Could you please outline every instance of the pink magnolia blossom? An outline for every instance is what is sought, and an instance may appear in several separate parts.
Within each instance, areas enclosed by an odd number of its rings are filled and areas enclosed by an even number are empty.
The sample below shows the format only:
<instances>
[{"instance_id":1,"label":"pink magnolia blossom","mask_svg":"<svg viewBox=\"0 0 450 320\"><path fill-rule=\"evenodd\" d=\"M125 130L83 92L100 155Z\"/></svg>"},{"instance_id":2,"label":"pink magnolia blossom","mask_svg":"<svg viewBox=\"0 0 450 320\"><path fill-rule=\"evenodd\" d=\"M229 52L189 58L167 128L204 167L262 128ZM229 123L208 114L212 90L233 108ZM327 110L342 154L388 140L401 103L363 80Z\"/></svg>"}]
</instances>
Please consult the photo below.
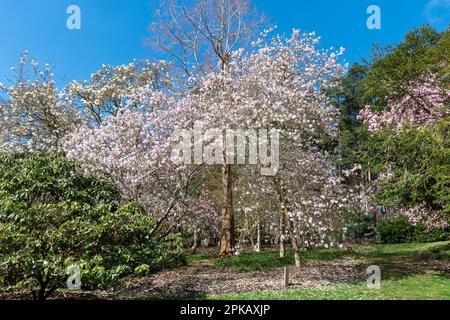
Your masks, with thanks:
<instances>
[{"instance_id":1,"label":"pink magnolia blossom","mask_svg":"<svg viewBox=\"0 0 450 320\"><path fill-rule=\"evenodd\" d=\"M450 114L450 110L446 102L450 96L450 92L441 89L430 84L412 85L408 94L397 100L389 100L386 112L380 113L374 112L369 105L359 113L359 119L368 124L370 132L375 132L385 128L389 128L399 130L403 128L406 124L421 125L434 122L439 119Z\"/></svg>"}]
</instances>

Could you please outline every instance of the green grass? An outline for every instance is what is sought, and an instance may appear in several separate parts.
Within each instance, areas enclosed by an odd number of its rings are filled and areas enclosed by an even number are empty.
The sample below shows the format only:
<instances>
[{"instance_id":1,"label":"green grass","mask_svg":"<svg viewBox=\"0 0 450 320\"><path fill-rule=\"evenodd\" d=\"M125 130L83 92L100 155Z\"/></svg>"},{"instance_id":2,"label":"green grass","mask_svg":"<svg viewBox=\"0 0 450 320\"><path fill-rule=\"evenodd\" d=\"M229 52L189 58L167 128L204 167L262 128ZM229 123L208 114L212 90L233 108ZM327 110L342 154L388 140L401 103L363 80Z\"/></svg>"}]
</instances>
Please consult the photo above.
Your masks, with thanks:
<instances>
[{"instance_id":1,"label":"green grass","mask_svg":"<svg viewBox=\"0 0 450 320\"><path fill-rule=\"evenodd\" d=\"M387 245L359 246L351 253L348 256L366 265L378 265L383 271L383 278L386 279L398 280L416 274L422 274L427 270L426 266L416 267L414 265L420 257L420 255L428 254L432 258L443 259L448 252L450 242L422 243L393 244Z\"/></svg>"},{"instance_id":2,"label":"green grass","mask_svg":"<svg viewBox=\"0 0 450 320\"><path fill-rule=\"evenodd\" d=\"M185 299L236 300L450 300L450 275L432 271L432 267L418 261L419 256L424 253L432 258L450 261L450 241L445 242L431 243L422 244L418 243L384 245L354 246L352 251L345 253L338 249L332 249L309 251L302 252L302 259L304 263L316 260L332 260L344 257L356 260L357 264L364 267L374 264L381 267L381 290L368 289L365 282L345 282L319 288L295 288L277 291L263 291L213 296L203 295L192 297L165 296L157 297L143 297L139 299L164 300L170 299L181 300ZM293 251L288 250L285 258L281 259L277 250L264 250L260 253L252 252L244 252L238 256L219 258L218 254L214 252L193 254L188 257L188 265L203 267L222 267L228 272L249 272L272 269L294 264Z\"/></svg>"},{"instance_id":3,"label":"green grass","mask_svg":"<svg viewBox=\"0 0 450 320\"><path fill-rule=\"evenodd\" d=\"M449 275L433 272L426 262L418 265L418 259L423 255L450 262L450 241L433 243L416 243L385 245L355 246L351 252L344 253L337 249L320 250L303 252L302 257L303 262L315 260L333 260L344 256L348 258L356 260L359 264L368 266L372 264L380 266L382 273L381 290L368 289L365 283L342 283L327 287L310 289L302 288L278 291L268 291L205 297L200 298L231 300L241 299L246 300L403 300L418 300L439 299L450 300L450 279ZM193 255L189 259L190 264L206 264L223 267L228 271L237 272L247 272L271 269L294 264L292 251L288 250L286 257L281 259L277 250L269 251L259 253L251 252L245 252L238 256L219 259L215 253Z\"/></svg>"},{"instance_id":4,"label":"green grass","mask_svg":"<svg viewBox=\"0 0 450 320\"><path fill-rule=\"evenodd\" d=\"M244 252L237 256L219 258L217 254L212 253L202 254L196 254L189 257L188 262L192 265L211 264L218 267L222 267L232 272L243 272L262 271L281 267L294 264L294 256L292 250L287 250L285 258L280 258L278 250L271 250L258 253L256 252ZM332 260L340 257L344 254L338 249L326 249L322 250L306 251L302 252L301 258L303 263L314 260Z\"/></svg>"},{"instance_id":5,"label":"green grass","mask_svg":"<svg viewBox=\"0 0 450 320\"><path fill-rule=\"evenodd\" d=\"M443 259L450 257L450 242L427 243L426 244L418 243L362 246L356 246L352 252L344 254L340 249L328 249L308 251L302 251L301 258L303 263L315 260L333 260L341 257L345 255L364 262L383 265L387 264L398 263L408 260L415 259L419 252L429 252L435 256ZM219 258L218 253L200 253L188 256L188 263L191 265L210 265L224 268L232 272L244 272L261 271L278 268L288 265L294 265L294 258L292 250L287 250L285 258L280 258L278 250L274 249L258 253L251 251L242 253L238 256Z\"/></svg>"},{"instance_id":6,"label":"green grass","mask_svg":"<svg viewBox=\"0 0 450 320\"><path fill-rule=\"evenodd\" d=\"M448 245L434 247L428 250L435 258L441 260L445 260L450 261L450 243L446 244Z\"/></svg>"},{"instance_id":7,"label":"green grass","mask_svg":"<svg viewBox=\"0 0 450 320\"><path fill-rule=\"evenodd\" d=\"M399 280L393 280L381 281L381 290L368 289L363 283L355 284L341 284L326 288L306 289L307 288L268 292L269 291L217 296L208 296L207 299L218 300L450 300L450 278L443 275L430 273L429 274L412 276Z\"/></svg>"},{"instance_id":8,"label":"green grass","mask_svg":"<svg viewBox=\"0 0 450 320\"><path fill-rule=\"evenodd\" d=\"M373 262L394 262L408 260L415 258L419 252L428 252L432 253L434 249L440 251L444 248L448 249L450 242L425 243L415 243L395 244L383 245L361 246L357 246L354 252L349 255L359 259L369 260Z\"/></svg>"}]
</instances>

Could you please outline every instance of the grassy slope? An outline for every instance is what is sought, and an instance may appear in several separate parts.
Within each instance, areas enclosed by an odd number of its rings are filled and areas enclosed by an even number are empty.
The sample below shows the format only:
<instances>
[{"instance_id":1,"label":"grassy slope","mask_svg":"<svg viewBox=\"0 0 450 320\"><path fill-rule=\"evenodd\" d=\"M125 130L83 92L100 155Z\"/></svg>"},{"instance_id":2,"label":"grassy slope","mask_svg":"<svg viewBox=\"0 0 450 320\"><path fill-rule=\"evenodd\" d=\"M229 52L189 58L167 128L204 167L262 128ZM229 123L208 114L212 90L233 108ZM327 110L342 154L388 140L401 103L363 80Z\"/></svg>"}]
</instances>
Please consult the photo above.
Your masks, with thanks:
<instances>
[{"instance_id":1,"label":"grassy slope","mask_svg":"<svg viewBox=\"0 0 450 320\"><path fill-rule=\"evenodd\" d=\"M257 292L234 295L207 297L213 299L292 299L296 300L321 299L346 300L361 299L450 299L450 278L445 275L428 270L421 272L403 267L409 263L416 261L418 255L428 254L435 258L450 262L450 242L440 242L442 243L362 246L356 247L354 251L345 255L362 263L379 265L382 270L382 282L380 290L368 290L364 283L345 283L330 287L319 289L295 289L276 292ZM211 264L224 267L235 272L244 272L274 268L294 263L291 251L285 259L280 259L277 252L269 251L261 253L244 253L239 256L219 260L215 254L191 256L190 260L192 264L209 262ZM337 258L343 255L339 250L321 250L303 253L304 261L313 260L328 260Z\"/></svg>"}]
</instances>

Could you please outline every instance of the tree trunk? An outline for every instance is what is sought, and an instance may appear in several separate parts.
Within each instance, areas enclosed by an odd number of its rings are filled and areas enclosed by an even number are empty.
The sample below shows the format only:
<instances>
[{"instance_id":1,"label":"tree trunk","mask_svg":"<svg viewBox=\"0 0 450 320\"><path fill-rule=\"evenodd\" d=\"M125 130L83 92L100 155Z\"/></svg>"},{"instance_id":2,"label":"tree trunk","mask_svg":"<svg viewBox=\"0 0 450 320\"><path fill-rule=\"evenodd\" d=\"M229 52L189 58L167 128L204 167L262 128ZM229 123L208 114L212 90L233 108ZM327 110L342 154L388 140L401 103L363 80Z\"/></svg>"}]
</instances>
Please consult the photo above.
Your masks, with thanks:
<instances>
[{"instance_id":1,"label":"tree trunk","mask_svg":"<svg viewBox=\"0 0 450 320\"><path fill-rule=\"evenodd\" d=\"M193 236L193 243L191 249L192 253L195 253L198 246L198 231L197 227L194 227Z\"/></svg>"},{"instance_id":2,"label":"tree trunk","mask_svg":"<svg viewBox=\"0 0 450 320\"><path fill-rule=\"evenodd\" d=\"M288 210L284 208L284 217L287 222L288 230L294 253L295 265L297 269L300 269L301 267L300 251L300 247L298 243L297 237L295 237L294 227L288 215Z\"/></svg>"},{"instance_id":3,"label":"tree trunk","mask_svg":"<svg viewBox=\"0 0 450 320\"><path fill-rule=\"evenodd\" d=\"M285 222L293 248L296 268L299 269L301 268L300 251L300 247L298 243L297 237L295 237L295 230L292 222L289 216L289 203L285 196L285 194L282 186L275 176L273 180L276 191L279 197L280 202L282 205L282 212Z\"/></svg>"},{"instance_id":4,"label":"tree trunk","mask_svg":"<svg viewBox=\"0 0 450 320\"><path fill-rule=\"evenodd\" d=\"M257 226L257 230L256 245L254 247L254 251L257 252L261 252L261 226L259 222L258 222Z\"/></svg>"},{"instance_id":5,"label":"tree trunk","mask_svg":"<svg viewBox=\"0 0 450 320\"><path fill-rule=\"evenodd\" d=\"M280 254L280 258L284 258L285 257L286 247L286 241L285 237L286 237L285 223L284 218L284 214L281 214L280 216L280 220L279 227L280 225L279 236Z\"/></svg>"},{"instance_id":6,"label":"tree trunk","mask_svg":"<svg viewBox=\"0 0 450 320\"><path fill-rule=\"evenodd\" d=\"M253 248L255 247L254 237L253 239L252 231L250 227L250 224L248 218L248 214L245 214L245 222L246 234L249 239L252 249Z\"/></svg>"},{"instance_id":7,"label":"tree trunk","mask_svg":"<svg viewBox=\"0 0 450 320\"><path fill-rule=\"evenodd\" d=\"M41 285L38 291L34 290L32 292L34 302L35 301L41 302L45 301L47 297L46 292L46 287L45 287Z\"/></svg>"},{"instance_id":8,"label":"tree trunk","mask_svg":"<svg viewBox=\"0 0 450 320\"><path fill-rule=\"evenodd\" d=\"M220 254L221 256L232 255L235 243L234 226L234 221L232 197L232 184L231 169L231 165L225 163L222 168L222 181L223 201L221 213L221 233Z\"/></svg>"}]
</instances>

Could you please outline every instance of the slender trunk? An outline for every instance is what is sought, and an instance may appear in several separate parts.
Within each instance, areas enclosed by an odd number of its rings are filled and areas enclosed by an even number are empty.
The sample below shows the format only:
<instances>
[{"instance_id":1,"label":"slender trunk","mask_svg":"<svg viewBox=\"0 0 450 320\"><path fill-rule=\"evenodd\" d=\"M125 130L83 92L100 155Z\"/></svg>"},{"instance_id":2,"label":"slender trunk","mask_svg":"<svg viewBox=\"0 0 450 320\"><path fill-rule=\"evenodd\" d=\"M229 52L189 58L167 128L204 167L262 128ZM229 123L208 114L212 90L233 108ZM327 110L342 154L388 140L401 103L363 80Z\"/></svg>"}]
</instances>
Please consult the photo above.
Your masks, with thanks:
<instances>
[{"instance_id":1,"label":"slender trunk","mask_svg":"<svg viewBox=\"0 0 450 320\"><path fill-rule=\"evenodd\" d=\"M279 228L280 226L279 235L280 254L280 258L284 258L285 257L286 247L286 234L284 218L284 214L281 214L280 217Z\"/></svg>"},{"instance_id":2,"label":"slender trunk","mask_svg":"<svg viewBox=\"0 0 450 320\"><path fill-rule=\"evenodd\" d=\"M292 222L289 218L287 209L284 209L284 215L286 222L287 220L287 225L290 239L293 247L295 264L296 268L299 269L301 268L300 249L297 238L295 235L293 223Z\"/></svg>"},{"instance_id":3,"label":"slender trunk","mask_svg":"<svg viewBox=\"0 0 450 320\"><path fill-rule=\"evenodd\" d=\"M245 214L245 222L246 234L250 241L250 243L253 249L255 247L255 243L253 237L251 227L250 229L250 224L248 218L248 214Z\"/></svg>"},{"instance_id":4,"label":"slender trunk","mask_svg":"<svg viewBox=\"0 0 450 320\"><path fill-rule=\"evenodd\" d=\"M300 252L300 248L297 237L295 235L295 231L293 223L289 216L289 202L286 198L284 193L283 188L275 176L273 179L274 185L280 201L282 205L282 212L287 228L292 245L293 246L295 263L297 269L300 269L301 265Z\"/></svg>"},{"instance_id":5,"label":"slender trunk","mask_svg":"<svg viewBox=\"0 0 450 320\"><path fill-rule=\"evenodd\" d=\"M232 203L232 184L231 169L231 165L225 163L222 168L222 181L223 201L221 215L221 232L220 255L224 256L233 254L234 244L235 246L234 223L234 219Z\"/></svg>"},{"instance_id":6,"label":"slender trunk","mask_svg":"<svg viewBox=\"0 0 450 320\"><path fill-rule=\"evenodd\" d=\"M261 226L259 222L258 222L257 226L257 230L256 245L254 247L255 252L261 252Z\"/></svg>"},{"instance_id":7,"label":"slender trunk","mask_svg":"<svg viewBox=\"0 0 450 320\"><path fill-rule=\"evenodd\" d=\"M36 291L37 290L33 290L32 292L33 300L36 301L41 302L45 301L47 297L46 295L46 291L45 287L40 287L40 289Z\"/></svg>"},{"instance_id":8,"label":"slender trunk","mask_svg":"<svg viewBox=\"0 0 450 320\"><path fill-rule=\"evenodd\" d=\"M192 253L195 253L198 246L198 230L196 226L194 227L193 236L193 243L191 249Z\"/></svg>"}]
</instances>

